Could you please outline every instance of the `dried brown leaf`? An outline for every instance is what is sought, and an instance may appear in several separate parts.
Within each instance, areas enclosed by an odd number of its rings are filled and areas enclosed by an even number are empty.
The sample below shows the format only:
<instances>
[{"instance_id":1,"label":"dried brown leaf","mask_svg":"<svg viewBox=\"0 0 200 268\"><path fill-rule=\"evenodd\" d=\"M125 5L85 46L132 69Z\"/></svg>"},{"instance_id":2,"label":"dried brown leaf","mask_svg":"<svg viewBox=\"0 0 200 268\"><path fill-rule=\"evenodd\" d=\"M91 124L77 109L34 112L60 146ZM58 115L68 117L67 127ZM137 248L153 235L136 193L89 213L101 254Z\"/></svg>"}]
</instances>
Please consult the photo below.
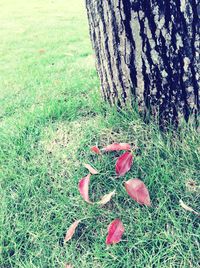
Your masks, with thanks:
<instances>
[{"instance_id":1,"label":"dried brown leaf","mask_svg":"<svg viewBox=\"0 0 200 268\"><path fill-rule=\"evenodd\" d=\"M113 191L108 194L104 195L100 201L98 202L97 203L101 205L105 205L106 204L111 200L112 196L114 196L116 192L116 190Z\"/></svg>"},{"instance_id":2,"label":"dried brown leaf","mask_svg":"<svg viewBox=\"0 0 200 268\"><path fill-rule=\"evenodd\" d=\"M179 200L179 203L181 207L185 210L193 213L199 216L200 216L200 213L196 212L194 209L187 205L181 200Z\"/></svg>"},{"instance_id":3,"label":"dried brown leaf","mask_svg":"<svg viewBox=\"0 0 200 268\"><path fill-rule=\"evenodd\" d=\"M91 165L87 164L84 163L84 165L83 163L84 167L88 169L91 174L95 175L99 173L96 169L94 169Z\"/></svg>"}]
</instances>

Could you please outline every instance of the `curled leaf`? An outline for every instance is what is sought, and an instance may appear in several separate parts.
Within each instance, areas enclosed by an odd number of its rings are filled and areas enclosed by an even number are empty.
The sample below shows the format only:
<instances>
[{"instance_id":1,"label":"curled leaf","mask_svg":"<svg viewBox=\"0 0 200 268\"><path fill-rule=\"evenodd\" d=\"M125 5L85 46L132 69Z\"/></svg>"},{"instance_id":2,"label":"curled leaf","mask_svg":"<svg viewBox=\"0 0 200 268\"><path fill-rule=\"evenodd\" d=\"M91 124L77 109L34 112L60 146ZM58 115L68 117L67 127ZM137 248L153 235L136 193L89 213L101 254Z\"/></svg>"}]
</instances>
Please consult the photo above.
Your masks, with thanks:
<instances>
[{"instance_id":1,"label":"curled leaf","mask_svg":"<svg viewBox=\"0 0 200 268\"><path fill-rule=\"evenodd\" d=\"M86 167L84 168L87 168L91 174L95 175L99 173L96 169L94 169L91 165L83 163L85 164L82 164Z\"/></svg>"},{"instance_id":2,"label":"curled leaf","mask_svg":"<svg viewBox=\"0 0 200 268\"><path fill-rule=\"evenodd\" d=\"M194 209L187 205L181 200L179 200L179 203L181 207L185 210L193 213L199 216L200 216L200 213L196 212Z\"/></svg>"},{"instance_id":3,"label":"curled leaf","mask_svg":"<svg viewBox=\"0 0 200 268\"><path fill-rule=\"evenodd\" d=\"M100 201L98 202L97 203L101 205L105 205L106 204L111 200L112 196L114 196L116 191L115 190L113 191L108 194L104 195Z\"/></svg>"},{"instance_id":4,"label":"curled leaf","mask_svg":"<svg viewBox=\"0 0 200 268\"><path fill-rule=\"evenodd\" d=\"M96 146L92 146L91 149L91 151L97 154L101 154L101 153L100 149Z\"/></svg>"},{"instance_id":5,"label":"curled leaf","mask_svg":"<svg viewBox=\"0 0 200 268\"><path fill-rule=\"evenodd\" d=\"M78 184L79 191L84 200L89 203L92 203L89 198L89 190L90 176L92 175L88 174L87 176L83 178L79 181L79 186Z\"/></svg>"},{"instance_id":6,"label":"curled leaf","mask_svg":"<svg viewBox=\"0 0 200 268\"><path fill-rule=\"evenodd\" d=\"M123 234L125 229L124 228L123 224L120 219L114 219L116 220L112 221L108 227L108 234L106 238L106 243L107 245L119 243Z\"/></svg>"},{"instance_id":7,"label":"curled leaf","mask_svg":"<svg viewBox=\"0 0 200 268\"><path fill-rule=\"evenodd\" d=\"M102 151L108 152L111 151L116 151L125 150L129 151L131 150L131 146L127 143L115 143L111 144L103 148Z\"/></svg>"},{"instance_id":8,"label":"curled leaf","mask_svg":"<svg viewBox=\"0 0 200 268\"><path fill-rule=\"evenodd\" d=\"M131 168L133 161L133 156L131 152L126 152L120 156L117 160L115 168L116 170L116 174L119 176L124 176Z\"/></svg>"},{"instance_id":9,"label":"curled leaf","mask_svg":"<svg viewBox=\"0 0 200 268\"><path fill-rule=\"evenodd\" d=\"M73 236L77 227L79 224L81 220L76 220L69 228L65 236L64 241L65 242L69 241Z\"/></svg>"},{"instance_id":10,"label":"curled leaf","mask_svg":"<svg viewBox=\"0 0 200 268\"><path fill-rule=\"evenodd\" d=\"M126 182L125 183L125 187L127 192L131 198L132 198L137 202L142 205L151 206L151 203L148 189L142 181L138 179L131 179Z\"/></svg>"}]
</instances>

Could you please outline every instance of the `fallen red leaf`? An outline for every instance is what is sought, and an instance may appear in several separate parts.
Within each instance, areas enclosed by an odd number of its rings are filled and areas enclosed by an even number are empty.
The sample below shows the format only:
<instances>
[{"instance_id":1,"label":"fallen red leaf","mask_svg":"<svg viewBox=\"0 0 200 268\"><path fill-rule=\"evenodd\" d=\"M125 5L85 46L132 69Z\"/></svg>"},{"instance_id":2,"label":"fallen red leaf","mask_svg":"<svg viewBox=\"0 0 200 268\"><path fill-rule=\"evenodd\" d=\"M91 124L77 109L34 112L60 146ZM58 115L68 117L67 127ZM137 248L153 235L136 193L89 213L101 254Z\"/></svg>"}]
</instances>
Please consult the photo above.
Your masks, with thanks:
<instances>
[{"instance_id":1,"label":"fallen red leaf","mask_svg":"<svg viewBox=\"0 0 200 268\"><path fill-rule=\"evenodd\" d=\"M91 149L91 151L97 154L101 154L101 153L100 149L96 146L92 146Z\"/></svg>"},{"instance_id":2,"label":"fallen red leaf","mask_svg":"<svg viewBox=\"0 0 200 268\"><path fill-rule=\"evenodd\" d=\"M137 202L142 205L151 206L151 203L148 189L142 181L138 179L131 179L126 182L125 183L125 187L127 192L131 198L132 198Z\"/></svg>"},{"instance_id":3,"label":"fallen red leaf","mask_svg":"<svg viewBox=\"0 0 200 268\"><path fill-rule=\"evenodd\" d=\"M124 228L123 224L120 219L114 219L116 220L112 221L108 227L108 234L106 238L106 243L107 245L119 243L124 232Z\"/></svg>"},{"instance_id":4,"label":"fallen red leaf","mask_svg":"<svg viewBox=\"0 0 200 268\"><path fill-rule=\"evenodd\" d=\"M129 151L131 150L131 146L127 143L114 143L112 144L111 144L103 148L102 150L106 152L113 151L127 150Z\"/></svg>"},{"instance_id":5,"label":"fallen red leaf","mask_svg":"<svg viewBox=\"0 0 200 268\"><path fill-rule=\"evenodd\" d=\"M90 166L92 165L86 164L84 162L83 166L84 164L85 168L87 168L91 174L95 175L99 173L97 170L92 167Z\"/></svg>"},{"instance_id":6,"label":"fallen red leaf","mask_svg":"<svg viewBox=\"0 0 200 268\"><path fill-rule=\"evenodd\" d=\"M70 240L73 236L77 227L79 224L81 220L76 220L69 228L65 236L64 241L66 242Z\"/></svg>"},{"instance_id":7,"label":"fallen red leaf","mask_svg":"<svg viewBox=\"0 0 200 268\"><path fill-rule=\"evenodd\" d=\"M120 156L117 160L115 168L116 170L117 175L122 176L126 174L131 168L133 161L133 156L131 152L126 152Z\"/></svg>"},{"instance_id":8,"label":"fallen red leaf","mask_svg":"<svg viewBox=\"0 0 200 268\"><path fill-rule=\"evenodd\" d=\"M79 186L78 184L79 191L81 195L86 202L91 203L91 201L89 199L89 188L90 178L91 174L88 174L87 176L83 178L79 181Z\"/></svg>"}]
</instances>

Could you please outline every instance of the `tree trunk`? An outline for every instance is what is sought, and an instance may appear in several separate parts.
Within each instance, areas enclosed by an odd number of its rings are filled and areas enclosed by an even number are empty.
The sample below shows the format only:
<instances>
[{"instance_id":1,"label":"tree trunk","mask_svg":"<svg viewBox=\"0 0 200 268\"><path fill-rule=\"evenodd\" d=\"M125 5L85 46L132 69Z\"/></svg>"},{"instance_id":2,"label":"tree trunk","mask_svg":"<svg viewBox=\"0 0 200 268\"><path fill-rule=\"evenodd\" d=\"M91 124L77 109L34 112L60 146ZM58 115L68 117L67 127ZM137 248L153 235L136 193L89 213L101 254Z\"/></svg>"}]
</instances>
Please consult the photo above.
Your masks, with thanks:
<instances>
[{"instance_id":1,"label":"tree trunk","mask_svg":"<svg viewBox=\"0 0 200 268\"><path fill-rule=\"evenodd\" d=\"M200 63L199 59L200 47L199 33L200 29L198 14L200 10L200 1L193 0L86 0L86 4L91 38L96 57L96 66L100 79L102 92L104 99L110 103L121 107L128 103L132 104L137 102L140 111L148 111L155 116L158 116L161 124L169 123L178 124L181 118L189 119L189 115L193 114L197 117L200 105L199 89L200 81Z\"/></svg>"}]
</instances>

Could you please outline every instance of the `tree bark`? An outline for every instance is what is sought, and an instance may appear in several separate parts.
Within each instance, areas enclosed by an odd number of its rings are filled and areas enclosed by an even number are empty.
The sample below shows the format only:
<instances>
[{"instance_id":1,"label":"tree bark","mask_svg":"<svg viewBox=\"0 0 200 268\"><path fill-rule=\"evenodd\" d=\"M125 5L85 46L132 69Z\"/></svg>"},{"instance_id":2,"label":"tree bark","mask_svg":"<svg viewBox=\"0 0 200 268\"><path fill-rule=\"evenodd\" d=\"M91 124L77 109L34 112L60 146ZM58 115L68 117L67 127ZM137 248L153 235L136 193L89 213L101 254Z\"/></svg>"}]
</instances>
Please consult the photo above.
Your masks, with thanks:
<instances>
[{"instance_id":1,"label":"tree bark","mask_svg":"<svg viewBox=\"0 0 200 268\"><path fill-rule=\"evenodd\" d=\"M155 116L158 116L161 124L165 124L170 122L177 125L183 117L188 121L190 115L198 116L200 104L199 90L200 80L200 63L199 59L200 47L200 26L198 14L200 11L200 1L192 0L86 0L86 5L90 31L90 35L96 57L96 65L100 80L103 98L111 104L122 107L128 103L132 104L137 102L140 111L149 112Z\"/></svg>"}]
</instances>

